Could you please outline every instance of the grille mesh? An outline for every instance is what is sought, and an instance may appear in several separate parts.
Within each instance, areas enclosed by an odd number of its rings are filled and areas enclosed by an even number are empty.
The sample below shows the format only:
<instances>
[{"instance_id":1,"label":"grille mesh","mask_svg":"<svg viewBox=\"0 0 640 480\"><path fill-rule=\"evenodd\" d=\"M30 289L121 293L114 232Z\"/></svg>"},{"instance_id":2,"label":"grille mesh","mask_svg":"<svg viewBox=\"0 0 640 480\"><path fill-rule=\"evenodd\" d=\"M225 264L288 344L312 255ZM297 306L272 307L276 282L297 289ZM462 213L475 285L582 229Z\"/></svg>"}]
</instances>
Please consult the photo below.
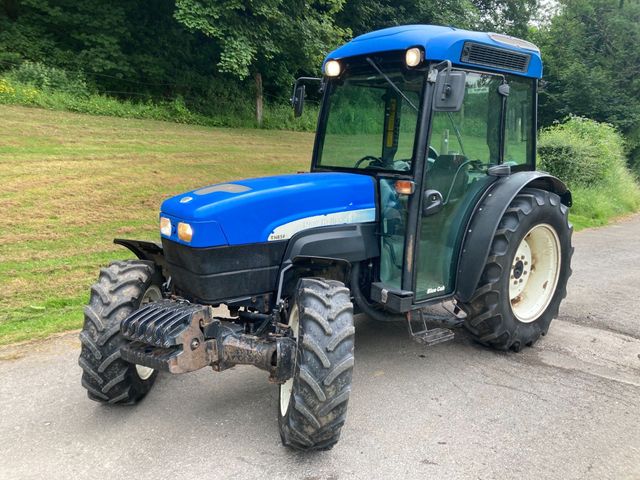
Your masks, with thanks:
<instances>
[{"instance_id":1,"label":"grille mesh","mask_svg":"<svg viewBox=\"0 0 640 480\"><path fill-rule=\"evenodd\" d=\"M464 44L460 61L466 63L487 66L521 72L527 71L531 55L511 51L499 48L468 42Z\"/></svg>"}]
</instances>

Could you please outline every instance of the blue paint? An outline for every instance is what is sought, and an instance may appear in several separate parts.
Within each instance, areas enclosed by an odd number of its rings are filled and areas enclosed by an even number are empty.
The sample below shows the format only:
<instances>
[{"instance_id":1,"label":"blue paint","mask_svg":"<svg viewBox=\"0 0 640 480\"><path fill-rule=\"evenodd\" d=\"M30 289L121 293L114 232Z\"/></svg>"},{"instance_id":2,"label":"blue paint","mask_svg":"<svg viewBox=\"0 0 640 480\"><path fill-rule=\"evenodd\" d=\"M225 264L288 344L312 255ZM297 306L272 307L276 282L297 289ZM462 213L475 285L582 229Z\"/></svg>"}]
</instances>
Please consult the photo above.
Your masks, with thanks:
<instances>
[{"instance_id":1,"label":"blue paint","mask_svg":"<svg viewBox=\"0 0 640 480\"><path fill-rule=\"evenodd\" d=\"M295 220L313 216L371 208L375 208L374 181L370 176L345 173L306 173L258 178L235 181L228 184L244 187L236 190L246 190L236 193L225 191L215 191L210 193L198 194L201 189L185 193L166 200L161 206L161 215L172 220L173 232L168 238L176 242L196 247L208 247L224 245L236 245L266 242L271 232L277 227ZM191 243L183 242L177 238L177 224L181 221L189 223L195 232ZM188 197L192 199L185 202Z\"/></svg>"},{"instance_id":2,"label":"blue paint","mask_svg":"<svg viewBox=\"0 0 640 480\"><path fill-rule=\"evenodd\" d=\"M362 35L330 53L324 61L332 59L337 60L349 57L389 51L402 50L418 46L424 48L426 53L425 59L438 61L449 60L454 64L461 65L478 66L464 63L460 61L463 46L466 41L470 41L494 47L527 54L531 56L527 72L514 72L497 68L481 67L482 69L536 78L542 78L542 62L539 52L494 41L487 33L463 30L449 27L426 25L410 25L383 29Z\"/></svg>"}]
</instances>

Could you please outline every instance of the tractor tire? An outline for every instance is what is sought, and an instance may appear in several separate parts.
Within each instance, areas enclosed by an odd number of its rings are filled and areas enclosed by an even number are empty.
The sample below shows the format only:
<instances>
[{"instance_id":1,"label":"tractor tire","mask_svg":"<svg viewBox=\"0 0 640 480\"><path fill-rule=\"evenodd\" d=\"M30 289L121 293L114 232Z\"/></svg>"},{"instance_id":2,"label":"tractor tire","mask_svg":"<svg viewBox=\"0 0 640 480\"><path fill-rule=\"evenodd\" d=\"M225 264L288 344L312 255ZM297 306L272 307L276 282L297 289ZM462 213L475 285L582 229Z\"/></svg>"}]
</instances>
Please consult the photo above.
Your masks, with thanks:
<instances>
[{"instance_id":1,"label":"tractor tire","mask_svg":"<svg viewBox=\"0 0 640 480\"><path fill-rule=\"evenodd\" d=\"M128 363L121 358L120 349L128 341L120 334L120 324L130 314L143 304L161 299L162 276L155 268L152 262L137 260L115 262L100 271L98 282L91 287L90 300L84 311L84 326L80 333L81 349L79 364L83 371L81 383L86 390L90 399L102 403L132 405L139 401L149 392L155 381L158 372L148 368Z\"/></svg>"},{"instance_id":2,"label":"tractor tire","mask_svg":"<svg viewBox=\"0 0 640 480\"><path fill-rule=\"evenodd\" d=\"M476 290L469 303L457 303L467 314L464 325L470 334L480 343L497 349L518 351L524 346L531 346L548 331L551 321L557 316L561 301L565 298L567 282L572 272L570 267L573 250L571 240L573 229L568 219L568 208L562 204L559 195L543 190L527 188L517 195L506 210L495 233L482 275Z\"/></svg>"},{"instance_id":3,"label":"tractor tire","mask_svg":"<svg viewBox=\"0 0 640 480\"><path fill-rule=\"evenodd\" d=\"M280 399L278 409L279 427L283 445L299 450L329 450L338 442L342 427L345 421L354 365L354 334L353 309L349 290L339 281L306 278L300 280L289 317L289 324L298 345L293 377L280 387Z\"/></svg>"}]
</instances>

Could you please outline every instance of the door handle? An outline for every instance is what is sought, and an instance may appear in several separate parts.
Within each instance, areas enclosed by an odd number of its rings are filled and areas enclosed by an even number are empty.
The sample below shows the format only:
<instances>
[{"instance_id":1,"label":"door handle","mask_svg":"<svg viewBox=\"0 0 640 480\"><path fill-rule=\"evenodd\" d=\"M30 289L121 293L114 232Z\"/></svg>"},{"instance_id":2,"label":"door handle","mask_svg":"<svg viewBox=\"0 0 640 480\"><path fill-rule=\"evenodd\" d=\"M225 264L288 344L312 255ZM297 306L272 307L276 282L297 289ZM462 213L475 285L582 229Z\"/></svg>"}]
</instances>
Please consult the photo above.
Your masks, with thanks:
<instances>
[{"instance_id":1,"label":"door handle","mask_svg":"<svg viewBox=\"0 0 640 480\"><path fill-rule=\"evenodd\" d=\"M444 205L443 198L442 194L438 191L429 189L424 192L422 214L424 216L429 216L437 213L441 211Z\"/></svg>"}]
</instances>

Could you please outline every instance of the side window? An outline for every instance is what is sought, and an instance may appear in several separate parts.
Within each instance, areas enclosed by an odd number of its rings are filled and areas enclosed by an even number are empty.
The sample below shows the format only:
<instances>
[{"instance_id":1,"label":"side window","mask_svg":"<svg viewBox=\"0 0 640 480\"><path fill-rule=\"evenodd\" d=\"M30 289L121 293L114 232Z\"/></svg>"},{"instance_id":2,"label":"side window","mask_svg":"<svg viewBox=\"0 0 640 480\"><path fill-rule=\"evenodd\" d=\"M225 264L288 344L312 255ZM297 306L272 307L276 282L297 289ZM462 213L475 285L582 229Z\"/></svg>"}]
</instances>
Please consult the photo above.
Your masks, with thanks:
<instances>
[{"instance_id":1,"label":"side window","mask_svg":"<svg viewBox=\"0 0 640 480\"><path fill-rule=\"evenodd\" d=\"M532 159L532 137L535 133L533 123L533 92L534 82L530 80L509 78L510 93L507 102L505 141L505 162L514 165L518 165L533 164Z\"/></svg>"},{"instance_id":2,"label":"side window","mask_svg":"<svg viewBox=\"0 0 640 480\"><path fill-rule=\"evenodd\" d=\"M431 137L431 146L440 156L455 155L462 155L471 160L480 160L484 163L488 163L494 154L491 142L495 136L497 145L497 133L492 132L490 118L495 108L491 94L497 87L499 80L496 76L476 73L468 73L466 81L466 92L462 109L457 112L434 112Z\"/></svg>"}]
</instances>

